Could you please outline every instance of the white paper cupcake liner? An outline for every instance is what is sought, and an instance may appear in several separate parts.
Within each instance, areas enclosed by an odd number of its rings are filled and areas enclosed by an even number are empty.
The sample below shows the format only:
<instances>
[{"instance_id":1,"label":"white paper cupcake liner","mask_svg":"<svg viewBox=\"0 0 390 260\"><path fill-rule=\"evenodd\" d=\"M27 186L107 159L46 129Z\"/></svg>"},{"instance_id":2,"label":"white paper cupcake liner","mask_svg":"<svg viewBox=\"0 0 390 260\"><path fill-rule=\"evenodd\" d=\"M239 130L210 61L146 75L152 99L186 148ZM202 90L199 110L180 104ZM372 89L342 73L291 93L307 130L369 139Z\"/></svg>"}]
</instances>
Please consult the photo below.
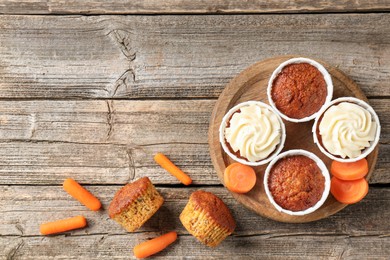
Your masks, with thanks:
<instances>
[{"instance_id":1,"label":"white paper cupcake liner","mask_svg":"<svg viewBox=\"0 0 390 260\"><path fill-rule=\"evenodd\" d=\"M296 149L298 150L290 150L282 153L275 157L270 163L267 167L264 176L263 184L267 196L272 205L280 212L285 213L289 215L300 216L308 214L313 212L322 206L326 200L329 194L330 188L330 176L327 168L321 159L314 154L305 150ZM321 199L313 206L305 210L301 211L293 211L285 209L276 203L269 189L268 184L269 175L271 170L275 163L281 159L287 157L294 156L297 155L302 155L307 157L311 159L316 162L321 171L321 172L325 179L325 184L323 193Z\"/></svg>"},{"instance_id":2,"label":"white paper cupcake liner","mask_svg":"<svg viewBox=\"0 0 390 260\"><path fill-rule=\"evenodd\" d=\"M331 101L333 94L333 85L331 77L327 70L319 63L311 59L305 58L299 57L301 58L293 58L286 61L280 64L275 70L272 74L269 80L267 89L267 93L268 99L270 104L279 115L284 119L288 121L296 123L305 122L312 120L317 117L318 111L309 116L299 119L295 118L291 118L286 115L280 111L276 106L272 98L271 92L272 90L274 80L282 70L286 66L290 64L303 63L307 63L315 67L320 71L323 76L327 86L327 95L324 103L322 107L326 105Z\"/></svg>"},{"instance_id":3,"label":"white paper cupcake liner","mask_svg":"<svg viewBox=\"0 0 390 260\"><path fill-rule=\"evenodd\" d=\"M223 118L219 130L219 139L224 151L234 160L240 163L251 166L256 166L263 165L267 163L280 153L284 146L285 141L286 137L286 131L284 123L280 117L271 106L262 102L258 101L248 101L239 104L230 109L227 114ZM267 109L273 112L277 117L279 121L281 128L281 138L280 142L272 153L266 158L262 160L254 162L251 162L241 158L239 158L230 151L226 144L225 135L225 129L228 121L234 113L242 107L246 106L254 104Z\"/></svg>"}]
</instances>

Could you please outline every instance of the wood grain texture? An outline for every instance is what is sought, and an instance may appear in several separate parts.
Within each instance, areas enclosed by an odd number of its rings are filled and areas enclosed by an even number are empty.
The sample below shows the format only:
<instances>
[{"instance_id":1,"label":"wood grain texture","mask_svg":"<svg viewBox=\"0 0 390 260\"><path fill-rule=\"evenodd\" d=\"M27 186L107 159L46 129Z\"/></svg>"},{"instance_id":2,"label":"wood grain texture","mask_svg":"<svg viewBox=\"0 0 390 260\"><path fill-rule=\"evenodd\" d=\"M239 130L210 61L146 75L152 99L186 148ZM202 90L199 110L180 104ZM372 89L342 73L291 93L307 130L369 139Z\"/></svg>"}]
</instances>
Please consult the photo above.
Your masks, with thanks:
<instances>
[{"instance_id":1,"label":"wood grain texture","mask_svg":"<svg viewBox=\"0 0 390 260\"><path fill-rule=\"evenodd\" d=\"M150 177L153 182L163 184L179 184L178 180L172 176L154 162L152 157L158 152L163 152L183 170L188 173L196 184L210 185L220 183L211 164L208 152L208 145L184 144L171 143L161 145L141 146L133 146L106 144L90 144L31 142L14 142L10 143L1 143L0 158L2 158L0 172L0 184L19 184L36 185L59 184L67 177L73 177L82 183L101 184L124 184L136 178L146 176ZM385 178L377 177L382 181L388 182Z\"/></svg>"},{"instance_id":2,"label":"wood grain texture","mask_svg":"<svg viewBox=\"0 0 390 260\"><path fill-rule=\"evenodd\" d=\"M83 101L73 100L64 100L4 101L0 101L0 141L40 141L86 143L147 145L151 144L181 142L206 144L208 127L212 111L217 100L145 100L141 101L131 100L87 100ZM390 118L387 114L390 106L390 99L370 99L369 103L374 108L380 119L382 130L380 144L390 144Z\"/></svg>"},{"instance_id":3,"label":"wood grain texture","mask_svg":"<svg viewBox=\"0 0 390 260\"><path fill-rule=\"evenodd\" d=\"M59 184L67 177L73 177L82 183L91 184L123 184L136 178L147 176L151 178L153 182L160 184L179 184L179 181L153 162L153 155L158 152L164 152L177 165L184 171L189 174L196 185L214 185L220 183L210 158L207 144L190 144L170 143L145 146L131 146L130 150L126 145L102 144L90 144L39 142L0 142L1 147L0 152L0 184L38 185ZM371 184L378 183L386 184L390 183L389 169L390 165L390 145L380 145L378 163L370 181Z\"/></svg>"},{"instance_id":4,"label":"wood grain texture","mask_svg":"<svg viewBox=\"0 0 390 260\"><path fill-rule=\"evenodd\" d=\"M375 0L365 1L349 0L337 1L333 0L329 1L294 1L282 2L275 0L256 0L242 1L226 0L204 1L198 0L194 1L188 0L169 0L162 2L158 0L136 0L132 1L128 0L122 0L111 2L100 0L86 2L81 0L77 0L67 1L65 5L61 0L36 0L30 1L2 0L0 3L0 14L174 14L181 13L185 14L240 13L291 13L354 12L381 11L386 11L390 10L390 2L387 0Z\"/></svg>"},{"instance_id":5,"label":"wood grain texture","mask_svg":"<svg viewBox=\"0 0 390 260\"><path fill-rule=\"evenodd\" d=\"M299 237L295 236L267 239L262 236L234 237L229 237L216 249L208 248L198 242L191 235L179 235L178 240L166 249L153 257L157 259L164 259L168 258L177 259L187 258L228 259L230 254L231 259L257 258L266 259L334 259L364 259L387 260L390 252L388 237L354 237L325 235L321 236L311 235ZM11 259L116 259L134 259L132 249L137 244L160 235L160 232L138 234L138 236L128 234L124 235L105 235L101 234L82 237L68 237L64 236L54 237L0 237L0 257Z\"/></svg>"},{"instance_id":6,"label":"wood grain texture","mask_svg":"<svg viewBox=\"0 0 390 260\"><path fill-rule=\"evenodd\" d=\"M113 3L100 0L87 3L83 1L34 0L30 1L0 0L0 14L59 14L224 13L267 13L267 15L230 15L104 16L0 15L0 179L0 259L127 259L132 257L132 246L169 230L178 230L179 240L156 257L161 258L212 258L221 259L226 257L272 259L387 259L390 254L389 223L390 143L389 117L390 35L389 0L355 1L280 2L259 0L241 1L159 1L155 0L135 1L120 0ZM386 185L371 186L368 196L362 201L326 219L311 223L296 225L275 222L258 216L237 203L220 183L209 157L207 138L208 123L215 100L233 77L245 68L262 59L285 54L299 54L323 60L347 73L364 91L380 117L383 129L377 168L369 181ZM84 184L102 201L105 209L121 185L143 176L149 176L167 201L158 213L135 234L129 234L108 218L106 211L91 212L64 192L60 185L66 177L72 177ZM199 188L210 191L221 197L231 209L238 223L237 231L214 250L201 245L185 231L178 218L191 193ZM89 228L51 237L43 237L38 234L39 223L70 216L83 213L89 221ZM195 187L182 187L177 180L154 163L152 157L157 152L163 152L194 179ZM331 14L327 12L364 12L360 14ZM295 15L273 14L278 13L325 13ZM146 99L141 101L114 99Z\"/></svg>"},{"instance_id":7,"label":"wood grain texture","mask_svg":"<svg viewBox=\"0 0 390 260\"><path fill-rule=\"evenodd\" d=\"M174 184L178 181L153 162L153 155L158 152L163 152L193 178L195 184L220 184L210 159L207 141L207 134L211 112L215 104L215 100L152 100L138 101L113 100L57 101L37 100L35 101L0 101L0 184L59 184L67 177L76 176L81 183L100 184L121 184L138 177L149 176L155 182L161 184ZM386 115L390 101L373 99L371 103L379 115L382 125L382 133L379 157L377 168L372 176L371 183L390 183L390 175L388 170L390 166L389 119Z\"/></svg>"},{"instance_id":8,"label":"wood grain texture","mask_svg":"<svg viewBox=\"0 0 390 260\"><path fill-rule=\"evenodd\" d=\"M11 140L52 141L67 142L111 144L142 145L179 142L196 143L206 144L209 119L215 102L214 100L158 100L130 101L114 100L76 101L72 100L64 101L57 101L38 100L34 101L0 101L0 140L4 141Z\"/></svg>"},{"instance_id":9,"label":"wood grain texture","mask_svg":"<svg viewBox=\"0 0 390 260\"><path fill-rule=\"evenodd\" d=\"M387 83L390 73L390 18L387 13L372 14L267 15L185 16L0 16L0 98L46 99L85 98L200 98L216 98L231 78L248 66L262 59L285 54L297 54L323 60L345 72L360 86L368 97L390 96L390 89Z\"/></svg>"},{"instance_id":10,"label":"wood grain texture","mask_svg":"<svg viewBox=\"0 0 390 260\"><path fill-rule=\"evenodd\" d=\"M317 222L295 225L275 222L258 216L239 205L223 187L201 188L214 193L222 199L232 211L238 225L233 235L229 237L216 249L208 249L190 236L181 224L178 217L188 200L189 196L197 188L157 188L165 198L165 202L161 209L135 234L128 233L113 221L108 218L106 210L97 213L90 211L73 199L58 186L35 187L31 186L0 186L0 213L2 217L0 221L0 258L14 254L15 258L32 259L53 257L70 259L75 258L97 258L114 257L127 258L131 256L131 249L135 244L162 233L175 229L179 234L179 240L172 246L158 256L188 256L199 257L203 256L218 257L232 253L232 247L236 255L246 256L295 258L310 257L319 257L329 259L338 257L342 254L346 257L364 258L369 256L379 260L389 255L389 238L390 226L387 220L390 216L387 209L390 205L390 190L383 188L371 188L369 194L362 202L348 207L344 210L328 218ZM43 222L76 214L84 214L88 220L88 228L50 237L39 236L38 224ZM105 210L119 186L87 186L102 201Z\"/></svg>"},{"instance_id":11,"label":"wood grain texture","mask_svg":"<svg viewBox=\"0 0 390 260\"><path fill-rule=\"evenodd\" d=\"M387 220L390 214L387 209L390 205L390 191L386 188L371 187L367 197L355 205L351 205L329 218L310 223L292 224L276 222L259 216L237 203L228 191L223 186L211 187L156 187L166 201L161 208L138 232L162 232L174 229L183 234L188 233L180 222L178 217L188 201L190 194L199 189L205 190L214 193L223 200L232 211L233 215L237 221L237 228L234 234L238 236L261 235L265 237L286 236L290 234L304 235L325 234L357 236L366 235L378 236L389 234L390 230L390 224ZM118 185L84 186L101 200L103 207L99 212L92 212L71 197L63 190L62 186L2 186L0 190L2 195L0 199L0 212L2 216L0 223L0 234L6 236L39 236L38 224L50 220L72 215L83 214L88 220L90 227L70 232L73 236L78 236L100 234L124 234L128 233L119 225L107 217L107 209L116 191L123 186ZM367 217L361 218L361 212L365 212ZM27 214L20 214L23 210Z\"/></svg>"}]
</instances>

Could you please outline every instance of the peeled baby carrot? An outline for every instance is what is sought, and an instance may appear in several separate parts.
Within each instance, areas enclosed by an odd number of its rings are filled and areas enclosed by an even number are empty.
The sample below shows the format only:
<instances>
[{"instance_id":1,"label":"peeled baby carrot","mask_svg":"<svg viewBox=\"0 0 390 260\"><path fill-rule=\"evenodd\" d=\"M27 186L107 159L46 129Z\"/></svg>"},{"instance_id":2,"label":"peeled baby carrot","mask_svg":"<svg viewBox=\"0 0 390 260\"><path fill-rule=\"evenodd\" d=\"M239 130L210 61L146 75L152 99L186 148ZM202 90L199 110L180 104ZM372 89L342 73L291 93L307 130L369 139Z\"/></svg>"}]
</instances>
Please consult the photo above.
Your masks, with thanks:
<instances>
[{"instance_id":1,"label":"peeled baby carrot","mask_svg":"<svg viewBox=\"0 0 390 260\"><path fill-rule=\"evenodd\" d=\"M188 185L192 183L192 179L186 174L182 171L168 159L165 155L161 153L157 153L154 157L154 159L159 165L170 173L183 183L183 184Z\"/></svg>"},{"instance_id":2,"label":"peeled baby carrot","mask_svg":"<svg viewBox=\"0 0 390 260\"><path fill-rule=\"evenodd\" d=\"M338 179L337 177L332 177L331 182L331 186L330 190L332 194L339 202L347 204L352 204L357 202L361 200L365 197L368 192L369 187L368 186L368 182L363 178L356 180L347 181Z\"/></svg>"},{"instance_id":3,"label":"peeled baby carrot","mask_svg":"<svg viewBox=\"0 0 390 260\"><path fill-rule=\"evenodd\" d=\"M253 168L249 166L238 163L232 163L225 169L224 174L224 181L226 186L230 191L238 193L246 193L250 191L255 185L256 181L256 174Z\"/></svg>"},{"instance_id":4,"label":"peeled baby carrot","mask_svg":"<svg viewBox=\"0 0 390 260\"><path fill-rule=\"evenodd\" d=\"M87 190L74 180L70 178L69 178L64 181L63 186L64 190L67 192L74 198L83 204L91 210L96 211L100 209L101 207L101 202L93 195Z\"/></svg>"},{"instance_id":5,"label":"peeled baby carrot","mask_svg":"<svg viewBox=\"0 0 390 260\"><path fill-rule=\"evenodd\" d=\"M82 228L86 226L87 224L86 219L82 216L78 216L70 218L59 220L57 221L45 223L40 225L40 231L42 235L48 235L67 231Z\"/></svg>"},{"instance_id":6,"label":"peeled baby carrot","mask_svg":"<svg viewBox=\"0 0 390 260\"><path fill-rule=\"evenodd\" d=\"M134 255L138 258L145 258L157 253L161 251L174 242L177 238L177 233L173 231L163 235L150 240L142 243L134 247L133 252L134 250Z\"/></svg>"},{"instance_id":7,"label":"peeled baby carrot","mask_svg":"<svg viewBox=\"0 0 390 260\"><path fill-rule=\"evenodd\" d=\"M343 162L333 161L331 165L331 171L332 175L342 180L356 180L362 178L367 174L369 170L368 167L368 163L366 159L365 158L355 162L349 162L345 163Z\"/></svg>"}]
</instances>

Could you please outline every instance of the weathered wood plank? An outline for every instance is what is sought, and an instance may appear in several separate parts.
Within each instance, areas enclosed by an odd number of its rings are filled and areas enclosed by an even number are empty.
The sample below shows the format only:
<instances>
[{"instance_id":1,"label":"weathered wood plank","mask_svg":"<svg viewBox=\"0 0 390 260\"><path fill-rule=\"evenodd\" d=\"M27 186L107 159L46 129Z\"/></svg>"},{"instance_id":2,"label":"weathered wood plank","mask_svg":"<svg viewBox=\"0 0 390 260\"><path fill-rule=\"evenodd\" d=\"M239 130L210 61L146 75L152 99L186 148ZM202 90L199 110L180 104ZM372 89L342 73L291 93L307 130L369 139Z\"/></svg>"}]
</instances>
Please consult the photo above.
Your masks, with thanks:
<instances>
[{"instance_id":1,"label":"weathered wood plank","mask_svg":"<svg viewBox=\"0 0 390 260\"><path fill-rule=\"evenodd\" d=\"M39 223L52 220L80 214L85 215L89 222L88 228L70 232L74 235L109 234L126 234L125 230L115 222L108 218L107 211L108 206L115 193L122 186L86 186L102 201L103 209L98 212L92 212L71 197L59 186L0 186L1 195L0 202L0 212L2 216L0 223L0 235L31 236L39 235ZM213 192L227 203L237 221L238 226L235 234L239 236L260 235L271 238L277 236L285 236L294 234L301 235L311 235L315 234L344 236L375 235L385 235L390 233L390 224L387 220L390 216L390 190L386 188L379 188L371 187L369 193L365 199L357 204L349 206L345 209L330 217L319 221L297 225L277 222L261 217L237 203L224 187L202 187L201 189ZM187 233L177 218L186 204L190 194L199 188L184 187L180 188L158 188L165 200L164 205L152 219L139 230L139 232L155 232L174 229L183 234Z\"/></svg>"},{"instance_id":2,"label":"weathered wood plank","mask_svg":"<svg viewBox=\"0 0 390 260\"><path fill-rule=\"evenodd\" d=\"M72 176L82 183L103 184L122 184L143 176L148 176L157 183L164 184L178 184L177 179L167 173L153 161L153 156L158 152L162 152L168 155L173 161L193 178L195 184L220 184L209 157L207 144L180 144L174 143L146 146L132 146L108 144L91 144L32 142L0 142L0 159L0 184L34 184L38 185L49 184L60 184L67 177Z\"/></svg>"},{"instance_id":3,"label":"weathered wood plank","mask_svg":"<svg viewBox=\"0 0 390 260\"><path fill-rule=\"evenodd\" d=\"M125 0L110 2L99 0L91 2L86 2L81 0L67 1L66 5L62 2L58 0L52 0L50 1L44 0L22 1L12 0L2 0L0 3L0 14L104 14L175 14L180 13L189 14L194 13L198 14L227 13L300 13L345 12L390 11L390 2L387 0L372 0L363 2L355 0L334 1L336 0L327 1L323 0L319 1L294 1L282 2L275 0L254 0L244 1L222 0L206 1L174 0L169 0L162 2L158 0L134 0L136 1Z\"/></svg>"},{"instance_id":4,"label":"weathered wood plank","mask_svg":"<svg viewBox=\"0 0 390 260\"><path fill-rule=\"evenodd\" d=\"M161 101L157 100L147 101L120 101L116 100L102 101L53 101L39 100L37 101L0 101L0 140L35 140L90 143L110 143L132 145L141 145L176 142L201 143L207 143L208 124L215 100L185 100Z\"/></svg>"},{"instance_id":5,"label":"weathered wood plank","mask_svg":"<svg viewBox=\"0 0 390 260\"><path fill-rule=\"evenodd\" d=\"M40 101L0 101L0 184L60 184L65 177L76 176L80 182L94 184L122 184L132 179L147 175L158 184L178 183L175 179L154 163L153 155L158 152L164 152L178 165L192 176L196 184L220 184L210 160L207 141L207 133L210 114L215 102L214 100L160 101L124 101L120 100L108 101ZM371 102L379 114L382 124L382 132L379 158L377 168L370 183L390 183L390 175L388 170L390 166L389 121L387 114L389 100L375 100Z\"/></svg>"},{"instance_id":6,"label":"weathered wood plank","mask_svg":"<svg viewBox=\"0 0 390 260\"><path fill-rule=\"evenodd\" d=\"M128 98L217 97L229 80L249 65L268 57L287 54L299 54L323 60L343 70L355 80L368 96L390 96L390 89L387 84L390 74L390 18L387 13L373 14L342 14L294 15L200 16L14 16L0 16L0 98Z\"/></svg>"},{"instance_id":7,"label":"weathered wood plank","mask_svg":"<svg viewBox=\"0 0 390 260\"><path fill-rule=\"evenodd\" d=\"M38 185L61 184L66 177L73 177L82 183L91 184L122 184L143 176L148 176L155 182L159 184L179 184L178 180L166 172L153 161L153 156L158 152L162 152L169 156L180 168L191 176L195 184L202 185L220 184L219 180L210 159L207 144L189 144L171 143L142 146L132 146L108 144L88 144L66 143L34 142L0 142L0 184L17 184ZM389 169L390 165L390 145L380 145L379 156L376 168L369 183L390 183Z\"/></svg>"},{"instance_id":8,"label":"weathered wood plank","mask_svg":"<svg viewBox=\"0 0 390 260\"><path fill-rule=\"evenodd\" d=\"M177 243L158 256L201 256L220 257L232 253L243 256L281 257L286 258L319 257L331 259L341 256L354 258L371 257L378 259L389 256L390 241L388 237L390 230L389 222L390 190L382 188L371 188L366 198L360 203L350 206L333 216L313 223L297 224L278 223L258 216L236 203L224 188L204 188L215 193L225 201L235 217L238 225L234 235L222 243L218 249L207 249L190 236L181 224L178 217L194 188L158 188L166 200L162 208L136 234L128 233L107 217L106 211L92 212L82 206L63 191L61 187L1 186L0 209L1 218L0 223L0 258L14 253L15 258L27 258L31 259L52 257L63 258L79 258L130 257L132 248L135 244L164 232L176 230L180 235ZM53 237L39 237L39 223L82 213L87 217L89 224L88 228ZM119 186L94 186L88 188L102 200L105 209Z\"/></svg>"},{"instance_id":9,"label":"weathered wood plank","mask_svg":"<svg viewBox=\"0 0 390 260\"><path fill-rule=\"evenodd\" d=\"M328 259L332 260L341 259L363 259L387 260L390 253L390 243L388 237L377 237L319 236L297 236L268 239L261 236L237 237L229 237L217 248L213 249L202 245L189 235L179 235L178 240L166 249L153 257L157 259L164 259L168 258L177 259L187 258L226 259L251 259L255 258L264 259ZM137 244L162 234L160 232L147 234L108 235L100 235L76 237L66 237L62 236L54 237L0 237L0 257L7 259L106 259L136 259L133 255L132 249Z\"/></svg>"},{"instance_id":10,"label":"weathered wood plank","mask_svg":"<svg viewBox=\"0 0 390 260\"><path fill-rule=\"evenodd\" d=\"M34 101L0 101L0 141L18 140L60 142L97 143L108 143L132 145L146 145L150 144L182 142L207 144L207 132L211 113L216 101L212 100L166 100L124 101L120 100L76 101L58 101L36 100ZM380 143L390 143L390 118L387 113L390 106L390 99L371 99L370 103L379 116L382 128Z\"/></svg>"}]
</instances>

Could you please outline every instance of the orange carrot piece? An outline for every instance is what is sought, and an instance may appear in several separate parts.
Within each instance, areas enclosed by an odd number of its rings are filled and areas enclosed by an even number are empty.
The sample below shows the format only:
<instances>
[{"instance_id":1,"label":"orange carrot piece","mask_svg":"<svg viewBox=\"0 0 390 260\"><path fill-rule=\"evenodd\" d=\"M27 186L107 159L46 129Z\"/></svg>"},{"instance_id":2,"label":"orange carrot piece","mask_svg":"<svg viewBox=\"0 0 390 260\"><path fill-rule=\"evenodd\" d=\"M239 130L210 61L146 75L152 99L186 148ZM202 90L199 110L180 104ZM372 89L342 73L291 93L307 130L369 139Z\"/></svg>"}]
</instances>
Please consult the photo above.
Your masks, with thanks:
<instances>
[{"instance_id":1,"label":"orange carrot piece","mask_svg":"<svg viewBox=\"0 0 390 260\"><path fill-rule=\"evenodd\" d=\"M78 216L70 218L59 220L52 222L45 223L40 225L40 233L43 235L48 235L63 232L81 228L85 227L87 224L86 219L82 216Z\"/></svg>"},{"instance_id":2,"label":"orange carrot piece","mask_svg":"<svg viewBox=\"0 0 390 260\"><path fill-rule=\"evenodd\" d=\"M101 207L101 202L93 195L87 190L74 180L70 178L69 178L64 181L63 186L64 190L70 194L70 195L91 210L96 211L100 209Z\"/></svg>"},{"instance_id":3,"label":"orange carrot piece","mask_svg":"<svg viewBox=\"0 0 390 260\"><path fill-rule=\"evenodd\" d=\"M345 163L343 162L333 161L331 165L331 171L332 175L342 180L356 180L362 178L367 174L369 170L368 167L368 163L366 159L365 158L358 161Z\"/></svg>"},{"instance_id":4,"label":"orange carrot piece","mask_svg":"<svg viewBox=\"0 0 390 260\"><path fill-rule=\"evenodd\" d=\"M174 242L177 238L177 233L173 231L163 235L150 240L142 243L134 247L133 252L134 250L134 255L138 258L145 258L157 253L161 251L167 247Z\"/></svg>"},{"instance_id":5,"label":"orange carrot piece","mask_svg":"<svg viewBox=\"0 0 390 260\"><path fill-rule=\"evenodd\" d=\"M352 204L358 202L364 198L368 192L369 187L368 186L368 182L363 178L356 180L347 181L338 179L337 177L332 177L331 182L331 186L330 190L333 196L340 202L346 204Z\"/></svg>"},{"instance_id":6,"label":"orange carrot piece","mask_svg":"<svg viewBox=\"0 0 390 260\"><path fill-rule=\"evenodd\" d=\"M168 171L168 172L174 176L185 185L189 185L192 183L192 179L175 165L163 154L161 153L157 153L154 157L155 162L157 163L163 168Z\"/></svg>"},{"instance_id":7,"label":"orange carrot piece","mask_svg":"<svg viewBox=\"0 0 390 260\"><path fill-rule=\"evenodd\" d=\"M224 181L226 186L230 191L238 193L246 193L250 191L255 185L256 181L256 174L253 168L249 166L238 163L232 163L225 169L224 174Z\"/></svg>"}]
</instances>

